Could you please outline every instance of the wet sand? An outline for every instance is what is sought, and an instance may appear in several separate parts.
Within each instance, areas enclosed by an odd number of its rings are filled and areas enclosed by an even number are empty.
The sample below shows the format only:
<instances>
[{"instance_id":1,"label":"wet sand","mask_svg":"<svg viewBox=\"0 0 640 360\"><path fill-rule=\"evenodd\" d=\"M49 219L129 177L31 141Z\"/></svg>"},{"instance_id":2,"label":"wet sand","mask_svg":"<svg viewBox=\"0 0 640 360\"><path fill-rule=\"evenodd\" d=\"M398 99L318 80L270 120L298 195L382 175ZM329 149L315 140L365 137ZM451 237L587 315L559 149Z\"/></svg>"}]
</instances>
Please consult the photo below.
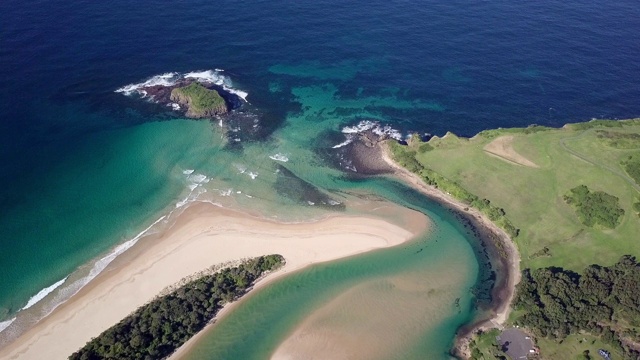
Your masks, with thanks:
<instances>
[{"instance_id":1,"label":"wet sand","mask_svg":"<svg viewBox=\"0 0 640 360\"><path fill-rule=\"evenodd\" d=\"M452 264L448 261L442 261L429 268L429 277L420 272L410 271L363 282L341 294L309 315L276 350L270 359L275 360L304 359L314 360L367 359L414 358L416 346L423 340L425 328L435 329L447 319L460 291L456 284L463 282L465 264ZM463 271L451 271L452 267Z\"/></svg>"},{"instance_id":2,"label":"wet sand","mask_svg":"<svg viewBox=\"0 0 640 360\"><path fill-rule=\"evenodd\" d=\"M478 331L493 328L501 328L508 318L511 308L510 306L515 293L515 288L520 280L520 257L515 244L503 230L490 221L488 217L476 209L472 208L434 187L425 184L419 176L398 165L393 159L387 145L382 143L381 159L394 168L394 175L432 199L452 209L472 226L479 236L485 247L498 274L496 283L492 291L492 301L485 313L486 314L473 323L459 329L452 354L460 358L470 358L470 352L468 346L471 339Z\"/></svg>"},{"instance_id":3,"label":"wet sand","mask_svg":"<svg viewBox=\"0 0 640 360\"><path fill-rule=\"evenodd\" d=\"M0 359L41 359L44 353L48 359L64 359L89 341L170 286L179 282L186 277L215 265L250 257L278 253L285 257L287 264L281 269L263 278L255 287L263 286L273 279L314 263L332 260L380 248L397 245L412 238L414 233L376 217L335 215L322 220L305 223L283 224L204 203L199 203L191 206L179 215L174 225L164 232L145 239L114 261L110 267L69 300L10 344L0 351Z\"/></svg>"}]
</instances>

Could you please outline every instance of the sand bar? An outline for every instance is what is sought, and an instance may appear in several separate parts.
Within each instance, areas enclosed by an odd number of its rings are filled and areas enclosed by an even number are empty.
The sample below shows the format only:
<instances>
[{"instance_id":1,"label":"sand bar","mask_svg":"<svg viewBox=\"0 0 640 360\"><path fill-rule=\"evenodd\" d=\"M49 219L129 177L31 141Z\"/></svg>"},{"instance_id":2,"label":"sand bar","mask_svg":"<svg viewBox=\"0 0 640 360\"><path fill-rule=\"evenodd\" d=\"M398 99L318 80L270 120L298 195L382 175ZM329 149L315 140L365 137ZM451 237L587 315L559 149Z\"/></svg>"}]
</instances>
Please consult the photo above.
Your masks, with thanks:
<instances>
[{"instance_id":1,"label":"sand bar","mask_svg":"<svg viewBox=\"0 0 640 360\"><path fill-rule=\"evenodd\" d=\"M520 281L520 256L516 245L506 232L496 225L484 214L478 210L467 205L438 189L428 185L417 175L400 166L393 160L387 144L382 143L382 159L394 168L394 175L429 197L456 210L473 221L474 226L481 227L491 233L491 239L494 243L488 245L501 248L505 256L491 261L500 261L502 275L499 282L494 286L492 297L491 312L488 318L479 320L475 323L461 329L455 342L454 355L463 358L470 358L470 352L468 346L471 339L477 331L492 328L501 328L508 318L511 310L511 303L515 294L515 287Z\"/></svg>"},{"instance_id":2,"label":"sand bar","mask_svg":"<svg viewBox=\"0 0 640 360\"><path fill-rule=\"evenodd\" d=\"M276 253L283 255L287 262L286 266L258 282L259 287L273 279L311 264L353 255L375 249L397 245L414 237L413 232L373 216L369 217L340 215L309 223L283 224L206 204L194 204L178 217L175 224L167 231L143 242L140 246L113 263L111 268L104 272L72 298L13 342L0 351L0 359L42 359L44 353L48 359L63 359L105 330L151 299L167 287L178 282L185 277L214 265L244 258Z\"/></svg>"}]
</instances>

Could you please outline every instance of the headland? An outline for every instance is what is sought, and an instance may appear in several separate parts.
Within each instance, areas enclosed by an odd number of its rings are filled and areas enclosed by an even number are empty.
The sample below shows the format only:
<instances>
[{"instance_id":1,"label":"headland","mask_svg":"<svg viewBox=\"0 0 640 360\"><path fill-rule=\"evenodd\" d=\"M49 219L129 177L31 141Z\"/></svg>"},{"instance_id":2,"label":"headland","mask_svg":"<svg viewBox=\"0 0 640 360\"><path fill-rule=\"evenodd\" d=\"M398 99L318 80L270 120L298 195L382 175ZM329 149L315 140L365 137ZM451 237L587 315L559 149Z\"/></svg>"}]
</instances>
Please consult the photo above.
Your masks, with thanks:
<instances>
[{"instance_id":1,"label":"headland","mask_svg":"<svg viewBox=\"0 0 640 360\"><path fill-rule=\"evenodd\" d=\"M474 223L488 229L487 245L492 245L498 256L494 256L497 271L507 271L495 286L490 315L460 329L454 352L457 357L481 359L505 356L504 345L496 343L497 331L485 332L490 328L499 328L503 324L518 325L534 338L538 347L530 350L549 358L571 358L604 350L622 358L635 358L640 349L627 322L617 320L621 313L633 323L640 315L635 308L610 302L580 280L591 278L594 272L606 274L613 269L625 269L629 284L639 280L640 274L635 258L640 256L635 240L640 230L640 159L640 119L624 120L595 120L552 128L534 125L524 128L486 130L469 139L449 133L442 137L434 136L426 140L414 135L406 146L388 143L387 159L392 156L396 164L396 174L434 198L470 215ZM558 305L539 293L547 290L537 282L550 281L547 287L566 286L578 289ZM602 309L584 309L575 313L587 297L597 298ZM561 306L564 318L558 320L553 306ZM613 292L612 285L603 280L599 285ZM585 312L591 314L590 320L580 316ZM520 266L524 269L525 278L519 275ZM510 305L519 310L510 315ZM542 299L532 307L531 299ZM551 327L544 325L557 322L561 325ZM556 274L549 281L545 274ZM626 290L619 298L629 297ZM567 277L573 280L563 285Z\"/></svg>"}]
</instances>

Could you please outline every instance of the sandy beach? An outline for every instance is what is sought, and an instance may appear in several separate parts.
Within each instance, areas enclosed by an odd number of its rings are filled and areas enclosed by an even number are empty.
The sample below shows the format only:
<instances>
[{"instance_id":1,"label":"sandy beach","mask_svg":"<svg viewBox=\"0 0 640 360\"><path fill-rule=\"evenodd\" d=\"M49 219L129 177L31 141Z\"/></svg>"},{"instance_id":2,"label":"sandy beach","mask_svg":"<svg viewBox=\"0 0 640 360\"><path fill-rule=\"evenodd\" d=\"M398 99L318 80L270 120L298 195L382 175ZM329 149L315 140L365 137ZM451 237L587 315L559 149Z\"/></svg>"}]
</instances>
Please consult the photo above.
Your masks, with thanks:
<instances>
[{"instance_id":1,"label":"sandy beach","mask_svg":"<svg viewBox=\"0 0 640 360\"><path fill-rule=\"evenodd\" d=\"M439 202L446 205L464 215L471 221L475 227L479 227L489 238L485 245L495 248L499 247L504 255L493 260L500 261L501 276L493 290L493 298L489 316L461 329L455 342L454 355L463 358L470 358L468 346L470 339L477 331L493 328L501 328L508 318L516 286L520 280L520 257L515 244L509 236L502 229L497 226L485 215L476 209L472 208L432 186L428 185L417 175L400 166L393 160L387 145L382 143L381 158L394 169L394 175L421 192Z\"/></svg>"},{"instance_id":2,"label":"sandy beach","mask_svg":"<svg viewBox=\"0 0 640 360\"><path fill-rule=\"evenodd\" d=\"M178 217L174 225L164 232L146 239L116 260L112 265L67 302L58 307L55 311L26 332L15 341L0 351L0 359L42 359L45 353L47 359L64 359L87 342L172 285L186 277L215 265L250 257L275 253L283 255L287 262L283 268L266 276L255 287L262 286L275 278L315 263L336 259L380 248L401 244L414 236L415 230L392 224L377 217L334 215L322 220L306 223L284 224L217 207L211 204L199 203L191 206ZM404 208L409 218L414 217L420 224L414 228L423 228L427 222L425 216Z\"/></svg>"}]
</instances>

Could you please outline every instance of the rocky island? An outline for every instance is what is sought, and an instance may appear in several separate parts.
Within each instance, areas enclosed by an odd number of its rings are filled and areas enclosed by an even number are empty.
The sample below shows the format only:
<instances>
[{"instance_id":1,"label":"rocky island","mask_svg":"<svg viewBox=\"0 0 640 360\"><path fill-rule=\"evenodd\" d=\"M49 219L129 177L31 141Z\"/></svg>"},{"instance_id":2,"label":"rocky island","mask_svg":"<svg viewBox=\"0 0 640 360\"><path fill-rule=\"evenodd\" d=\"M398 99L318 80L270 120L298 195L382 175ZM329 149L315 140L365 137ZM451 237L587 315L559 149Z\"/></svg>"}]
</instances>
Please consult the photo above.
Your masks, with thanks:
<instances>
[{"instance_id":1,"label":"rocky island","mask_svg":"<svg viewBox=\"0 0 640 360\"><path fill-rule=\"evenodd\" d=\"M141 84L130 85L119 90L127 95L135 93L158 104L169 106L175 111L183 112L186 117L197 119L203 119L212 118L227 114L232 110L240 108L243 102L242 98L224 86L213 82L201 79L189 78L184 77L161 83L155 83L151 80Z\"/></svg>"},{"instance_id":2,"label":"rocky island","mask_svg":"<svg viewBox=\"0 0 640 360\"><path fill-rule=\"evenodd\" d=\"M229 111L224 99L215 89L208 89L198 82L193 82L189 85L172 89L170 95L170 100L176 103L180 106L186 106L187 109L186 116L192 118L209 118L224 114Z\"/></svg>"},{"instance_id":3,"label":"rocky island","mask_svg":"<svg viewBox=\"0 0 640 360\"><path fill-rule=\"evenodd\" d=\"M176 117L200 120L215 120L219 129L230 144L237 146L244 140L264 136L264 131L270 128L263 128L260 123L261 115L245 98L249 95L245 91L235 88L232 81L228 76L221 74L221 70L208 70L195 72L183 73L173 72L153 76L142 82L129 84L114 91L132 99L126 106L140 112L172 118Z\"/></svg>"}]
</instances>

